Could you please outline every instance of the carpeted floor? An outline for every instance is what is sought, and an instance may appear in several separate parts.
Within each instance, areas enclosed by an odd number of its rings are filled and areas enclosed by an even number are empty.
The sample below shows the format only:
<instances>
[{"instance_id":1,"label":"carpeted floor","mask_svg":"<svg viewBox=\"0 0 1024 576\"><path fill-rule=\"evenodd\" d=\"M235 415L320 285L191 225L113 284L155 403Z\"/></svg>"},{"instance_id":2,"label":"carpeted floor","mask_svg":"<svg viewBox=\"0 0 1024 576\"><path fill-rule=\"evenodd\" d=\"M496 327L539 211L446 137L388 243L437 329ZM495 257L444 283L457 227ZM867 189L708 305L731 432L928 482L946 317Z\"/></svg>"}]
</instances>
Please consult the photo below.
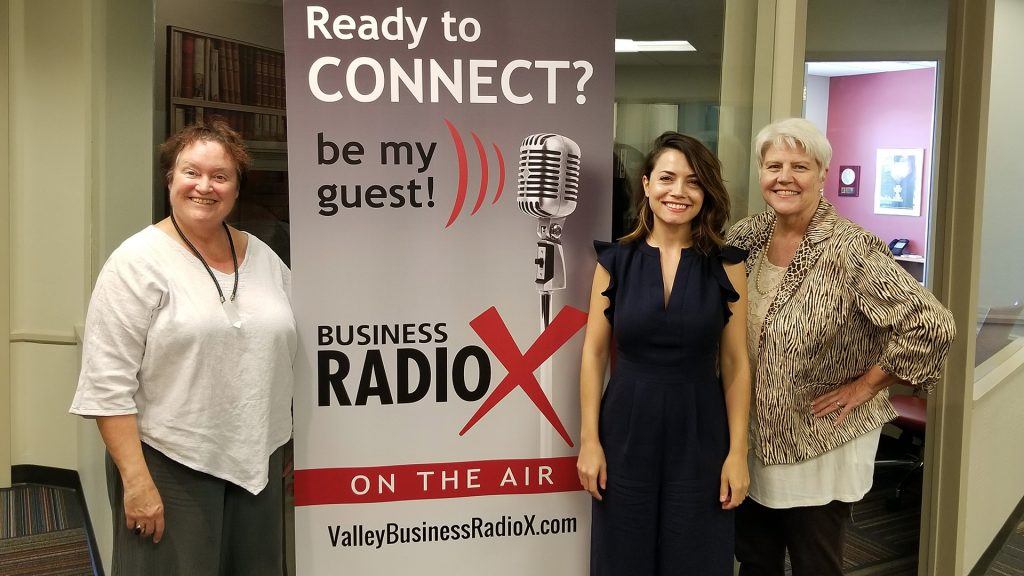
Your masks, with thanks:
<instances>
[{"instance_id":1,"label":"carpeted floor","mask_svg":"<svg viewBox=\"0 0 1024 576\"><path fill-rule=\"evenodd\" d=\"M881 467L876 470L873 488L864 499L853 506L851 524L848 530L846 546L844 553L845 571L851 576L866 574L881 576L916 576L920 531L920 495L912 494L905 497L899 506L895 508L889 504L894 498L898 484L908 471L901 467Z\"/></svg>"},{"instance_id":2,"label":"carpeted floor","mask_svg":"<svg viewBox=\"0 0 1024 576\"><path fill-rule=\"evenodd\" d=\"M83 527L68 530L54 531L28 536L0 539L0 574L8 576L93 576L93 571L87 546L87 537Z\"/></svg>"},{"instance_id":3,"label":"carpeted floor","mask_svg":"<svg viewBox=\"0 0 1024 576\"><path fill-rule=\"evenodd\" d=\"M7 576L74 576L94 574L92 567L82 513L73 490L21 483L9 489L0 489L0 574Z\"/></svg>"},{"instance_id":4,"label":"carpeted floor","mask_svg":"<svg viewBox=\"0 0 1024 576\"><path fill-rule=\"evenodd\" d=\"M22 483L9 489L0 489L0 576L84 576L93 574L83 518L73 490ZM897 466L876 469L874 487L864 499L853 507L851 524L848 531L844 570L846 576L916 576L920 515L920 502L914 497L909 495L898 509L892 511L887 504L905 471ZM1024 576L1024 522L1020 522L986 572L986 576Z\"/></svg>"},{"instance_id":5,"label":"carpeted floor","mask_svg":"<svg viewBox=\"0 0 1024 576\"><path fill-rule=\"evenodd\" d=\"M916 576L918 569L918 555L920 532L920 494L907 494L898 507L891 506L897 487L908 469L898 466L879 466L876 470L872 489L863 500L853 506L851 523L848 528L846 546L844 552L844 575L849 576ZM1008 539L985 572L985 576L1024 576L1024 521L1022 521ZM901 455L899 446L891 438L883 437L879 452L879 458L893 458ZM907 483L911 491L920 488L920 473ZM787 575L791 573L787 561Z\"/></svg>"},{"instance_id":6,"label":"carpeted floor","mask_svg":"<svg viewBox=\"0 0 1024 576\"><path fill-rule=\"evenodd\" d=\"M852 519L848 526L846 544L844 551L844 575L849 576L916 576L920 530L920 503L919 496L908 494L898 508L891 509L888 502L893 499L898 485L909 469L902 466L878 466L876 470L871 491L859 502L852 507ZM892 438L883 436L879 452L879 458L894 458L902 455L902 451ZM911 479L910 486L919 486L919 479ZM792 574L787 558L786 575Z\"/></svg>"},{"instance_id":7,"label":"carpeted floor","mask_svg":"<svg viewBox=\"0 0 1024 576\"><path fill-rule=\"evenodd\" d=\"M988 576L1019 576L1024 575L1024 521L1021 522L1010 536L985 573Z\"/></svg>"}]
</instances>

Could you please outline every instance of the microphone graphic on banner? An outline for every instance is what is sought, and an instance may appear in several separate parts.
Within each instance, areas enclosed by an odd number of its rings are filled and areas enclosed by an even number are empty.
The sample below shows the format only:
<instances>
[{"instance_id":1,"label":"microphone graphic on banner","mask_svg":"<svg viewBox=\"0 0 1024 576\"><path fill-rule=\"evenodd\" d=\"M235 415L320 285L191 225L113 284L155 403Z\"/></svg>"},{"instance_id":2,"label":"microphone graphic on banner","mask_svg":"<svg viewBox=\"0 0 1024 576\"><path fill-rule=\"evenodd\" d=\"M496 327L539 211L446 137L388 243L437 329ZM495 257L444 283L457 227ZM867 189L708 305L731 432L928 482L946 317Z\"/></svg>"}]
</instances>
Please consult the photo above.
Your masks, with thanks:
<instances>
[{"instance_id":1,"label":"microphone graphic on banner","mask_svg":"<svg viewBox=\"0 0 1024 576\"><path fill-rule=\"evenodd\" d=\"M518 177L517 204L521 211L538 219L537 263L536 286L541 296L541 314L544 328L548 327L551 317L551 291L565 289L566 281L564 257L561 242L561 237L565 220L577 207L580 178L580 148L574 141L564 136L549 133L532 135L525 138L520 148L520 159Z\"/></svg>"}]
</instances>

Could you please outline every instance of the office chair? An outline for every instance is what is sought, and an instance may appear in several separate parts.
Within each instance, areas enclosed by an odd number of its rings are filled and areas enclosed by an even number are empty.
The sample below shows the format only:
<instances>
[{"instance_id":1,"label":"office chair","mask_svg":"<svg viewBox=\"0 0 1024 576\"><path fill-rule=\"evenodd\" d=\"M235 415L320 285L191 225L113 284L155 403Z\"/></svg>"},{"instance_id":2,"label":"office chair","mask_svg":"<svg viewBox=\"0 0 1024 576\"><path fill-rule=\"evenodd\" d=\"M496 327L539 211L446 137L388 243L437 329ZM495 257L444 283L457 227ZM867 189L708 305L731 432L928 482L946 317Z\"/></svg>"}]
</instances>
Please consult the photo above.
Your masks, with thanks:
<instances>
[{"instance_id":1,"label":"office chair","mask_svg":"<svg viewBox=\"0 0 1024 576\"><path fill-rule=\"evenodd\" d=\"M894 510L900 507L911 485L911 480L919 477L924 468L923 447L926 429L927 407L927 398L921 395L915 390L913 394L894 394L889 398L898 416L890 423L901 430L899 440L903 454L900 458L876 460L876 466L898 465L908 468L901 478L894 495L888 498L886 502L889 509Z\"/></svg>"}]
</instances>

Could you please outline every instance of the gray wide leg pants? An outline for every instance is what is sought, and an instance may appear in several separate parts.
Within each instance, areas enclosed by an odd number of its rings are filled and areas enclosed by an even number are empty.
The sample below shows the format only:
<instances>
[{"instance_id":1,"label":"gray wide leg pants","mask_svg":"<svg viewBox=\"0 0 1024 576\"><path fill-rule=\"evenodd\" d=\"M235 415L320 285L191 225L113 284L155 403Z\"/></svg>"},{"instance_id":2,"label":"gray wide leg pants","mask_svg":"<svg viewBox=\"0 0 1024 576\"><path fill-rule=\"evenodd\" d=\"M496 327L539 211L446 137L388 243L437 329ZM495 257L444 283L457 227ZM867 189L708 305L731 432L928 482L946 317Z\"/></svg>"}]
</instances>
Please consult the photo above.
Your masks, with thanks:
<instances>
[{"instance_id":1,"label":"gray wide leg pants","mask_svg":"<svg viewBox=\"0 0 1024 576\"><path fill-rule=\"evenodd\" d=\"M235 575L258 576L279 576L283 575L283 446L270 456L270 482L257 496L229 482L189 468L142 444L144 457L164 505L165 531L160 544L136 535L125 525L123 484L117 468L108 454L106 458L107 482L114 524L113 576L224 576Z\"/></svg>"}]
</instances>

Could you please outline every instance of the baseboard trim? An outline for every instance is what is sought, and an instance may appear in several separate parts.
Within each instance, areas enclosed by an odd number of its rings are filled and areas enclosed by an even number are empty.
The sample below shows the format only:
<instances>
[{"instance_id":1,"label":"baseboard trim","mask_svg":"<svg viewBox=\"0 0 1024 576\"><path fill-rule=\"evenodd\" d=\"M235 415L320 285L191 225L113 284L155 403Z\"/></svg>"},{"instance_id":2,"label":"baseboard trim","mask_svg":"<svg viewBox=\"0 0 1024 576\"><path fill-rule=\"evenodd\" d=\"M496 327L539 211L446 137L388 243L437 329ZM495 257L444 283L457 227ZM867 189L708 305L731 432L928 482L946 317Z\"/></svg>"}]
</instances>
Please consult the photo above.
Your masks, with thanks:
<instances>
[{"instance_id":1,"label":"baseboard trim","mask_svg":"<svg viewBox=\"0 0 1024 576\"><path fill-rule=\"evenodd\" d=\"M82 510L85 530L87 535L90 558L95 576L106 576L99 555L97 543L79 475L77 471L52 467L33 465L11 465L11 478L12 484L38 484L74 490L78 502Z\"/></svg>"},{"instance_id":2,"label":"baseboard trim","mask_svg":"<svg viewBox=\"0 0 1024 576\"><path fill-rule=\"evenodd\" d=\"M969 576L984 576L1016 527L1024 517L1024 498L1022 498L999 531L969 573Z\"/></svg>"}]
</instances>

